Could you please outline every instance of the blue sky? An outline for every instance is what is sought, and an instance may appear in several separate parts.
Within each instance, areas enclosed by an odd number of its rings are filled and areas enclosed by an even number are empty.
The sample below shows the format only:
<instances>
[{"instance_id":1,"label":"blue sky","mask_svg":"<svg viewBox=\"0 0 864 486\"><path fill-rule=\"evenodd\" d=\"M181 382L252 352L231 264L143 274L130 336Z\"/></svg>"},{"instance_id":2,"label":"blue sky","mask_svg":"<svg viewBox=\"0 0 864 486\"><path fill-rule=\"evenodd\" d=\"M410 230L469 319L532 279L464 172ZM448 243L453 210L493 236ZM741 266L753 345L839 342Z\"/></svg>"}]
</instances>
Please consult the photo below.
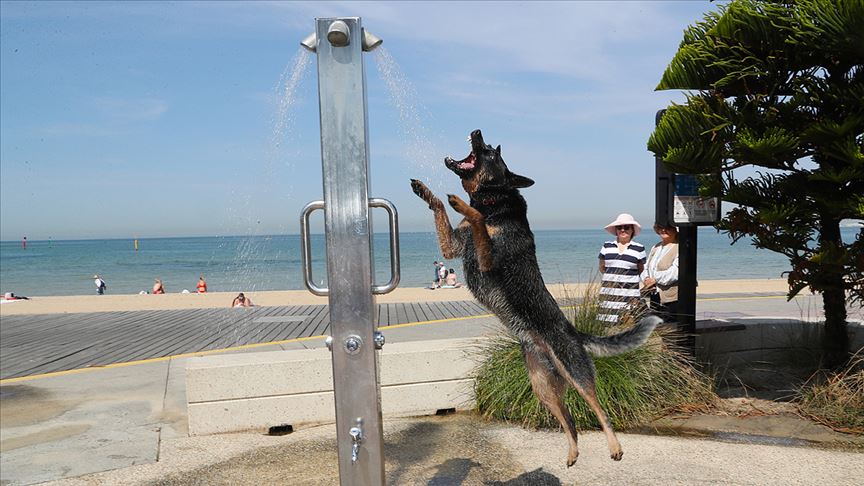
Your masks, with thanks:
<instances>
[{"instance_id":1,"label":"blue sky","mask_svg":"<svg viewBox=\"0 0 864 486\"><path fill-rule=\"evenodd\" d=\"M410 191L409 178L423 179L439 194L463 192L454 176L443 170L443 156L465 157L467 133L481 127L488 143L500 144L511 171L533 178L537 183L524 191L534 229L599 228L625 211L648 226L653 221L653 156L645 149L657 110L683 98L682 93L653 91L687 27L718 6L706 1L500 2L35 2L0 2L0 240L45 239L297 233L300 208L322 195L316 61L299 48L299 41L314 29L314 17L361 16L364 27L384 39L384 51L365 55L368 95L372 196L390 199L400 211L400 227L406 231L432 231L431 214ZM395 60L395 99L377 66L388 58ZM305 62L306 69L294 78L292 96L286 99L280 78Z\"/></svg>"}]
</instances>

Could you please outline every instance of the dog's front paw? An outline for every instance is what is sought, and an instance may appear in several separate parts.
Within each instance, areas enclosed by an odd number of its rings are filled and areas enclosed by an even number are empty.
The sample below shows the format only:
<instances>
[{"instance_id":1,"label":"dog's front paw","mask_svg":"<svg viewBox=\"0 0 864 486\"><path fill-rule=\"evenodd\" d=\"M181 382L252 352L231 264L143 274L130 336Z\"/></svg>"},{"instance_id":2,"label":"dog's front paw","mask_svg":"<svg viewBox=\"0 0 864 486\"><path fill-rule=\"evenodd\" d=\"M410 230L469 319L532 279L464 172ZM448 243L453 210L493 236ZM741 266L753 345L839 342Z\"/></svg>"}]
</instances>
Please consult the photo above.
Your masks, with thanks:
<instances>
[{"instance_id":1,"label":"dog's front paw","mask_svg":"<svg viewBox=\"0 0 864 486\"><path fill-rule=\"evenodd\" d=\"M448 202L452 208L459 213L465 216L472 212L472 208L460 198L457 196L449 193L448 198Z\"/></svg>"},{"instance_id":2,"label":"dog's front paw","mask_svg":"<svg viewBox=\"0 0 864 486\"><path fill-rule=\"evenodd\" d=\"M622 459L623 455L623 451L620 447L616 450L610 452L610 457L615 461L619 461Z\"/></svg>"},{"instance_id":3,"label":"dog's front paw","mask_svg":"<svg viewBox=\"0 0 864 486\"><path fill-rule=\"evenodd\" d=\"M419 197L424 200L428 204L430 209L434 209L438 206L442 206L441 205L440 201L423 182L415 179L411 179L411 183L412 191Z\"/></svg>"},{"instance_id":4,"label":"dog's front paw","mask_svg":"<svg viewBox=\"0 0 864 486\"><path fill-rule=\"evenodd\" d=\"M411 187L413 192L420 197L424 199L426 194L431 194L431 192L428 188L423 182L416 179L411 179Z\"/></svg>"}]
</instances>

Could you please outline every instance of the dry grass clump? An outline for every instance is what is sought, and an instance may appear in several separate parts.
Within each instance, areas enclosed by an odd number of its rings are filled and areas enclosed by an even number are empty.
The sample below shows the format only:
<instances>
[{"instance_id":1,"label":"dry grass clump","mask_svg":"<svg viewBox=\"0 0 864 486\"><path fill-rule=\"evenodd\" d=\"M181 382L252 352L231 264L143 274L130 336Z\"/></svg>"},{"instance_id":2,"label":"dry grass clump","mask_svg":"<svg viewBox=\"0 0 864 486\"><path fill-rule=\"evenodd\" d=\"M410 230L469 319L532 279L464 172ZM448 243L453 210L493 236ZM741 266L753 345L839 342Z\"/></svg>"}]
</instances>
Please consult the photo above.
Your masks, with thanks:
<instances>
[{"instance_id":1,"label":"dry grass clump","mask_svg":"<svg viewBox=\"0 0 864 486\"><path fill-rule=\"evenodd\" d=\"M676 410L699 408L706 408L716 400L711 380L693 368L685 353L672 347L660 337L669 331L657 330L643 347L622 355L594 359L597 372L596 385L598 398L616 428L630 428L646 424L656 418ZM529 427L559 427L558 423L533 394L518 342L512 335L500 335L481 350L475 389L478 411L485 416L520 423ZM574 305L565 307L565 312L580 332L594 334L614 334L623 330L621 327L611 328L597 321L598 289L594 286L586 291L581 300L566 299ZM577 392L571 388L565 395L565 401L579 429L598 428L599 424L594 414Z\"/></svg>"},{"instance_id":2,"label":"dry grass clump","mask_svg":"<svg viewBox=\"0 0 864 486\"><path fill-rule=\"evenodd\" d=\"M815 375L799 390L798 398L799 408L803 414L838 431L857 434L864 434L864 350L859 350L850 361L849 365L843 371L827 377Z\"/></svg>"}]
</instances>

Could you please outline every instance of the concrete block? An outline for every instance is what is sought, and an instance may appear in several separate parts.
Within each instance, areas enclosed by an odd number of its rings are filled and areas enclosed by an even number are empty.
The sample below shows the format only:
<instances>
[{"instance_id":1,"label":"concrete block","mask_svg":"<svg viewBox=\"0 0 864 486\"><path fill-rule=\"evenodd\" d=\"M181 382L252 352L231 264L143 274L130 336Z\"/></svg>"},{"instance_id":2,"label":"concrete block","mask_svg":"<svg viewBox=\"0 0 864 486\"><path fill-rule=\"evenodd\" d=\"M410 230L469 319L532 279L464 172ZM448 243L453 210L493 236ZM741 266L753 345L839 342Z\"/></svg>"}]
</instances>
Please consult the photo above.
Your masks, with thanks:
<instances>
[{"instance_id":1,"label":"concrete block","mask_svg":"<svg viewBox=\"0 0 864 486\"><path fill-rule=\"evenodd\" d=\"M210 356L191 358L186 369L189 435L197 435L265 428L287 424L297 426L334 422L331 353L325 349L314 349ZM473 407L473 371L476 364L473 357L482 339L473 338L387 344L378 356L382 412L386 416L406 416L432 414L441 409Z\"/></svg>"},{"instance_id":2,"label":"concrete block","mask_svg":"<svg viewBox=\"0 0 864 486\"><path fill-rule=\"evenodd\" d=\"M335 422L334 393L325 392L196 403L188 404L190 435L202 435L250 430L265 430L270 427L289 424L295 428ZM473 378L443 382L388 386L381 388L382 416L389 417L432 415L439 410L452 408L464 410L473 408Z\"/></svg>"},{"instance_id":3,"label":"concrete block","mask_svg":"<svg viewBox=\"0 0 864 486\"><path fill-rule=\"evenodd\" d=\"M821 349L822 345L822 336L824 325L820 323L814 323L792 320L784 322L773 322L762 324L763 332L763 349L806 348Z\"/></svg>"},{"instance_id":4,"label":"concrete block","mask_svg":"<svg viewBox=\"0 0 864 486\"><path fill-rule=\"evenodd\" d=\"M228 400L245 398L320 392L332 390L332 372L330 351L325 349L279 351L218 355L190 358L187 367L187 402L192 403L220 400Z\"/></svg>"},{"instance_id":5,"label":"concrete block","mask_svg":"<svg viewBox=\"0 0 864 486\"><path fill-rule=\"evenodd\" d=\"M749 326L744 329L733 329L707 333L697 335L697 346L709 355L720 354L735 351L757 350L761 348L762 330L757 326Z\"/></svg>"},{"instance_id":6,"label":"concrete block","mask_svg":"<svg viewBox=\"0 0 864 486\"><path fill-rule=\"evenodd\" d=\"M289 424L293 426L335 422L333 392L305 393L304 394L246 398L218 401L211 401L188 404L188 424L190 436L243 431L257 429L264 429L274 426Z\"/></svg>"},{"instance_id":7,"label":"concrete block","mask_svg":"<svg viewBox=\"0 0 864 486\"><path fill-rule=\"evenodd\" d=\"M858 321L856 322L849 322L848 325L850 348L853 352L864 349L864 322Z\"/></svg>"}]
</instances>

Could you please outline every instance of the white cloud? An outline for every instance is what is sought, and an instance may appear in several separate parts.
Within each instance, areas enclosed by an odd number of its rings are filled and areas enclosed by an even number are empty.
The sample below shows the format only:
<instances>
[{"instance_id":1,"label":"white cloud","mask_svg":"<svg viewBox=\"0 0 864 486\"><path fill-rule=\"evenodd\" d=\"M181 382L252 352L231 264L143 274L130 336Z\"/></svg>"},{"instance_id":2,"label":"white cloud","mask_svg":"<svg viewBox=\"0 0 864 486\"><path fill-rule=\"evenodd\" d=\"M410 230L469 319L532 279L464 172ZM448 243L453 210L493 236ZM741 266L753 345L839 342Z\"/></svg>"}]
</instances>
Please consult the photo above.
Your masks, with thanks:
<instances>
[{"instance_id":1,"label":"white cloud","mask_svg":"<svg viewBox=\"0 0 864 486\"><path fill-rule=\"evenodd\" d=\"M144 122L157 120L168 111L168 103L164 100L153 98L127 98L102 97L94 99L94 105L102 115L116 122L125 123Z\"/></svg>"}]
</instances>

